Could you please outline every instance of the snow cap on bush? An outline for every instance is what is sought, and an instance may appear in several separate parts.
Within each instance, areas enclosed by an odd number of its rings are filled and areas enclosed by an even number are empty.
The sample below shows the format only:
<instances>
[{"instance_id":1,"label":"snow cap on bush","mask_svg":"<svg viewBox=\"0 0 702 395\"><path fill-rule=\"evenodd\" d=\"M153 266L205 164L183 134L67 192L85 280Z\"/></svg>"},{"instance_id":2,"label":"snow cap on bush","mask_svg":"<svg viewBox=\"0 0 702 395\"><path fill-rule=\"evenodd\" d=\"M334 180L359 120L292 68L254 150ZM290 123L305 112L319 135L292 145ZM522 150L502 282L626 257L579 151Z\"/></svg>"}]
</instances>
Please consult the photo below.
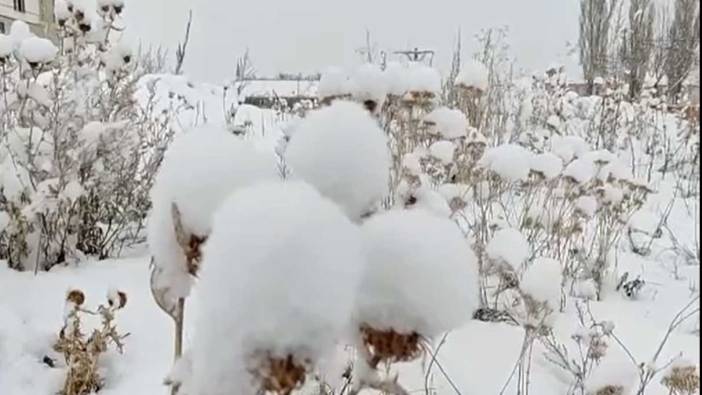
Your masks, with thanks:
<instances>
[{"instance_id":1,"label":"snow cap on bush","mask_svg":"<svg viewBox=\"0 0 702 395\"><path fill-rule=\"evenodd\" d=\"M10 36L0 33L0 60L8 57L12 54L14 47L14 43Z\"/></svg>"},{"instance_id":2,"label":"snow cap on bush","mask_svg":"<svg viewBox=\"0 0 702 395\"><path fill-rule=\"evenodd\" d=\"M479 162L479 165L490 170L498 175L506 181L513 182L527 179L531 168L533 153L521 146L513 144L505 144L486 150Z\"/></svg>"},{"instance_id":3,"label":"snow cap on bush","mask_svg":"<svg viewBox=\"0 0 702 395\"><path fill-rule=\"evenodd\" d=\"M406 77L407 81L407 91L412 92L423 92L437 94L441 91L441 77L439 73L436 69L417 62L413 62L408 65Z\"/></svg>"},{"instance_id":4,"label":"snow cap on bush","mask_svg":"<svg viewBox=\"0 0 702 395\"><path fill-rule=\"evenodd\" d=\"M448 203L444 196L437 191L426 186L422 186L414 190L403 194L405 208L412 209L423 210L443 218L449 218L452 212Z\"/></svg>"},{"instance_id":5,"label":"snow cap on bush","mask_svg":"<svg viewBox=\"0 0 702 395\"><path fill-rule=\"evenodd\" d=\"M474 88L484 92L488 89L488 83L489 73L486 67L481 63L474 60L470 60L463 65L455 81L455 84L461 86L468 88Z\"/></svg>"},{"instance_id":6,"label":"snow cap on bush","mask_svg":"<svg viewBox=\"0 0 702 395\"><path fill-rule=\"evenodd\" d=\"M386 81L382 71L374 64L367 63L359 67L352 76L351 83L352 95L361 102L372 101L376 103L376 108L380 107L384 101L387 93Z\"/></svg>"},{"instance_id":7,"label":"snow cap on bush","mask_svg":"<svg viewBox=\"0 0 702 395\"><path fill-rule=\"evenodd\" d=\"M430 123L429 131L432 133L438 134L447 139L453 139L465 136L467 133L468 122L466 116L462 111L445 107L440 107L428 114L424 119L424 121Z\"/></svg>"},{"instance_id":8,"label":"snow cap on bush","mask_svg":"<svg viewBox=\"0 0 702 395\"><path fill-rule=\"evenodd\" d=\"M386 136L369 114L357 104L343 101L337 101L327 107L312 112L297 126L296 131L286 149L287 164L291 167L293 176L306 181L318 189L320 193L340 205L352 220L357 220L370 211L385 196L388 186L390 159Z\"/></svg>"},{"instance_id":9,"label":"snow cap on bush","mask_svg":"<svg viewBox=\"0 0 702 395\"><path fill-rule=\"evenodd\" d=\"M55 57L58 52L58 48L49 40L36 37L31 37L22 41L19 52L22 57L30 64L47 63L51 62Z\"/></svg>"},{"instance_id":10,"label":"snow cap on bush","mask_svg":"<svg viewBox=\"0 0 702 395\"><path fill-rule=\"evenodd\" d=\"M454 154L456 150L456 146L453 142L445 140L441 140L433 143L429 148L430 155L435 158L439 160L442 164L447 165L452 163L454 158Z\"/></svg>"},{"instance_id":11,"label":"snow cap on bush","mask_svg":"<svg viewBox=\"0 0 702 395\"><path fill-rule=\"evenodd\" d=\"M11 23L9 36L13 41L15 49L19 49L22 42L26 39L33 37L33 33L31 31L29 25L25 22L20 20L16 20Z\"/></svg>"},{"instance_id":12,"label":"snow cap on bush","mask_svg":"<svg viewBox=\"0 0 702 395\"><path fill-rule=\"evenodd\" d=\"M448 219L440 218L421 210L398 210L383 213L370 218L362 227L368 262L358 294L358 305L355 319L358 325L365 324L379 330L392 329L400 333L416 332L423 336L431 338L443 332L457 327L470 318L478 303L478 285L477 260L456 225Z\"/></svg>"},{"instance_id":13,"label":"snow cap on bush","mask_svg":"<svg viewBox=\"0 0 702 395\"><path fill-rule=\"evenodd\" d=\"M533 261L524 274L520 282L520 288L538 301L543 302L547 302L551 309L557 309L560 303L561 292L562 272L560 263L555 259L540 257Z\"/></svg>"},{"instance_id":14,"label":"snow cap on bush","mask_svg":"<svg viewBox=\"0 0 702 395\"><path fill-rule=\"evenodd\" d=\"M542 175L547 179L552 179L559 175L563 168L563 162L558 156L552 153L544 153L532 156L531 161L531 170Z\"/></svg>"},{"instance_id":15,"label":"snow cap on bush","mask_svg":"<svg viewBox=\"0 0 702 395\"><path fill-rule=\"evenodd\" d=\"M349 82L348 77L342 69L337 67L330 67L322 74L318 85L317 92L318 97L322 99L330 97L341 96L349 94Z\"/></svg>"},{"instance_id":16,"label":"snow cap on bush","mask_svg":"<svg viewBox=\"0 0 702 395\"><path fill-rule=\"evenodd\" d=\"M407 76L408 72L406 66L398 62L391 61L386 64L384 72L386 82L387 92L389 94L397 96L402 96L407 92L408 86Z\"/></svg>"},{"instance_id":17,"label":"snow cap on bush","mask_svg":"<svg viewBox=\"0 0 702 395\"><path fill-rule=\"evenodd\" d=\"M501 261L511 266L514 270L518 272L525 261L528 257L529 253L529 245L526 239L519 230L512 228L504 228L496 231L493 237L488 243L486 247L486 253L491 260Z\"/></svg>"},{"instance_id":18,"label":"snow cap on bush","mask_svg":"<svg viewBox=\"0 0 702 395\"><path fill-rule=\"evenodd\" d=\"M336 342L347 334L364 260L360 231L333 202L321 196L314 188L303 182L267 182L233 192L216 213L211 236L204 248L204 262L198 289L198 309L192 353L193 385L196 395L257 394L248 370L256 368L256 357L263 353L276 358L293 355L298 363L307 360L313 364L334 348Z\"/></svg>"},{"instance_id":19,"label":"snow cap on bush","mask_svg":"<svg viewBox=\"0 0 702 395\"><path fill-rule=\"evenodd\" d=\"M213 213L224 199L234 190L262 180L278 178L273 155L257 151L248 141L244 141L223 130L210 126L204 126L177 136L166 152L151 193L153 207L148 226L148 238L151 251L158 266L163 268L166 273L163 278L164 286L169 288L175 297L188 296L191 278L186 271L185 255L176 238L172 213L172 204L176 205L180 213L184 231L188 234L203 238L207 236L210 232Z\"/></svg>"},{"instance_id":20,"label":"snow cap on bush","mask_svg":"<svg viewBox=\"0 0 702 395\"><path fill-rule=\"evenodd\" d=\"M577 136L553 136L551 139L551 151L558 156L565 162L569 162L575 158L579 157L586 153L589 149L588 143L583 139Z\"/></svg>"}]
</instances>

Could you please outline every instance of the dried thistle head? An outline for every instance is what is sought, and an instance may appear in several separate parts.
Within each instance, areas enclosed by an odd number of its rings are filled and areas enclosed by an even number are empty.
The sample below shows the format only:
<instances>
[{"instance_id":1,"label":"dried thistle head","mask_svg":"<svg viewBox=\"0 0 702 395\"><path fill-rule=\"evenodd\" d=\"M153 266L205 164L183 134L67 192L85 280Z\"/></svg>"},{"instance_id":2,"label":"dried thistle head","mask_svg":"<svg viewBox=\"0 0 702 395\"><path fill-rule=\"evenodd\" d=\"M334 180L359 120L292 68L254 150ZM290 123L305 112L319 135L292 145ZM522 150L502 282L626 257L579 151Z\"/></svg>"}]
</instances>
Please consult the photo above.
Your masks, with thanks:
<instances>
[{"instance_id":1,"label":"dried thistle head","mask_svg":"<svg viewBox=\"0 0 702 395\"><path fill-rule=\"evenodd\" d=\"M608 345L601 336L593 336L591 339L588 351L588 357L594 359L592 360L598 361L602 359L606 354L607 349Z\"/></svg>"},{"instance_id":2,"label":"dried thistle head","mask_svg":"<svg viewBox=\"0 0 702 395\"><path fill-rule=\"evenodd\" d=\"M126 305L127 301L127 296L125 292L117 290L111 290L108 294L108 303L109 307L116 310L122 308Z\"/></svg>"},{"instance_id":3,"label":"dried thistle head","mask_svg":"<svg viewBox=\"0 0 702 395\"><path fill-rule=\"evenodd\" d=\"M669 389L670 393L676 395L691 395L697 393L700 388L700 377L695 365L686 365L682 366L673 366L661 381L664 386Z\"/></svg>"},{"instance_id":4,"label":"dried thistle head","mask_svg":"<svg viewBox=\"0 0 702 395\"><path fill-rule=\"evenodd\" d=\"M77 306L81 306L85 301L85 296L84 294L81 290L77 289L73 289L69 290L66 297L66 301L72 303Z\"/></svg>"},{"instance_id":5,"label":"dried thistle head","mask_svg":"<svg viewBox=\"0 0 702 395\"><path fill-rule=\"evenodd\" d=\"M371 361L367 361L371 367L376 367L378 363L382 362L386 363L405 362L414 360L423 354L423 350L421 342L423 338L417 332L405 333L401 333L397 332L393 329L379 330L365 324L360 327L362 342L371 358Z\"/></svg>"},{"instance_id":6,"label":"dried thistle head","mask_svg":"<svg viewBox=\"0 0 702 395\"><path fill-rule=\"evenodd\" d=\"M292 355L289 354L284 357L276 357L267 352L260 352L255 354L253 359L257 361L249 371L260 386L263 393L270 393L278 395L288 395L303 385L306 379L307 368L309 361L302 362Z\"/></svg>"}]
</instances>

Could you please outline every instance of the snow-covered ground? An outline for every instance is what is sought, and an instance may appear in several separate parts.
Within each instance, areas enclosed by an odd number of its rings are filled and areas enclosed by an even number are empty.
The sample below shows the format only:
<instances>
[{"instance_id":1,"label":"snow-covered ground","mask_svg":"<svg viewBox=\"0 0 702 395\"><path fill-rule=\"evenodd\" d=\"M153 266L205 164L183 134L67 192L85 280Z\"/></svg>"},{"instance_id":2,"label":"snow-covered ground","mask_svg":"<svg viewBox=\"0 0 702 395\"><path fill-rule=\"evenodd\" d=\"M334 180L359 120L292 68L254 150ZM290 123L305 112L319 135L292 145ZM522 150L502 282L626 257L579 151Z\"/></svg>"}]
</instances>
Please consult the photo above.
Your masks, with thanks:
<instances>
[{"instance_id":1,"label":"snow-covered ground","mask_svg":"<svg viewBox=\"0 0 702 395\"><path fill-rule=\"evenodd\" d=\"M105 359L107 383L101 393L107 395L153 395L169 393L162 382L172 363L172 322L156 307L149 290L149 259L142 253L136 257L98 262L87 262L76 267L56 267L51 272L34 274L11 271L0 263L0 395L32 395L55 394L60 388L64 372L59 357L51 348L63 323L64 298L68 289L77 287L86 293L88 309L104 302L109 289L116 288L128 294L128 304L117 316L118 329L128 333L124 354L110 352ZM693 292L698 292L699 265L680 264L676 279L672 272L674 255L665 253L667 239L664 235L648 259L623 250L619 254L620 272L629 271L632 276L641 275L648 283L640 300L630 300L618 294L607 295L604 301L590 303L596 319L614 322L616 333L638 362L649 363L676 313L689 301ZM523 330L507 324L472 321L456 331L449 333L433 364L429 360L399 366L400 379L411 393L425 393L425 383L439 394L456 394L447 376L462 394L498 394L508 379L521 350ZM537 342L533 352L531 393L542 395L563 395L567 388L567 377L543 357L543 350ZM674 331L657 362L661 365L679 354L686 360L699 361L699 317L693 317ZM635 369L623 350L615 344L610 344L602 366L596 368L592 377L633 374L630 379L636 382ZM561 341L567 342L570 336L578 331L575 309L571 306L564 314L558 314L554 327ZM680 237L690 237L694 221L681 206L673 209L671 223L673 229L680 230ZM639 217L638 224L645 224L647 215L655 219L667 200L664 190L653 196ZM666 394L667 390L659 384L660 377L652 383L646 394ZM188 317L194 317L198 298L197 287L189 303ZM45 355L58 361L53 369L42 362ZM186 346L190 340L192 322L187 319ZM516 380L512 380L505 393L515 393ZM428 377L425 369L433 365Z\"/></svg>"}]
</instances>

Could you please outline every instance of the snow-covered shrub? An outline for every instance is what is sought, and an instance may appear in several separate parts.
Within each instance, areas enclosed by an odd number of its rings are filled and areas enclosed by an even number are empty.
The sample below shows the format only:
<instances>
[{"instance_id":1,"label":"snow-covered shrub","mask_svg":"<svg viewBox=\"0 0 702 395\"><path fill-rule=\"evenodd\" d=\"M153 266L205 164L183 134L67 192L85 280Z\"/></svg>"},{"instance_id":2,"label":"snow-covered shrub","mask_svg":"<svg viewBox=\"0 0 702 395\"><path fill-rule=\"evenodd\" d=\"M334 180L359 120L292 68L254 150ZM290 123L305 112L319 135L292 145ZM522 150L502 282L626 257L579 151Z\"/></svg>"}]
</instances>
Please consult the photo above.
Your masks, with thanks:
<instances>
[{"instance_id":1,"label":"snow-covered shrub","mask_svg":"<svg viewBox=\"0 0 702 395\"><path fill-rule=\"evenodd\" d=\"M387 81L382 71L376 66L372 64L364 64L356 70L349 82L352 93L352 97L363 104L363 105L372 115L379 111L383 104L387 95Z\"/></svg>"},{"instance_id":2,"label":"snow-covered shrub","mask_svg":"<svg viewBox=\"0 0 702 395\"><path fill-rule=\"evenodd\" d=\"M346 73L341 68L330 67L321 75L317 90L317 94L323 104L329 104L333 100L350 96L352 86Z\"/></svg>"},{"instance_id":3,"label":"snow-covered shrub","mask_svg":"<svg viewBox=\"0 0 702 395\"><path fill-rule=\"evenodd\" d=\"M264 180L277 179L277 173L272 153L258 151L251 141L240 139L223 129L212 126L201 126L176 137L166 152L151 192L151 198L153 206L148 222L148 242L157 269L151 286L164 293L161 298L169 305L173 305L176 299L188 296L193 279L198 272L201 259L201 246L210 234L214 212L232 191Z\"/></svg>"},{"instance_id":4,"label":"snow-covered shrub","mask_svg":"<svg viewBox=\"0 0 702 395\"><path fill-rule=\"evenodd\" d=\"M424 118L424 122L429 124L429 133L437 134L448 140L464 137L467 135L468 122L464 113L459 110L446 108L447 107L439 107L430 113Z\"/></svg>"},{"instance_id":5,"label":"snow-covered shrub","mask_svg":"<svg viewBox=\"0 0 702 395\"><path fill-rule=\"evenodd\" d=\"M414 360L423 354L423 342L432 340L442 333L457 327L469 319L478 305L478 277L476 259L456 225L447 219L441 218L421 210L393 210L374 216L364 223L362 227L367 263L358 291L356 307L353 320L360 333L361 362L369 371L360 366L357 371L356 386L382 389L381 381L374 373L379 364Z\"/></svg>"},{"instance_id":6,"label":"snow-covered shrub","mask_svg":"<svg viewBox=\"0 0 702 395\"><path fill-rule=\"evenodd\" d=\"M462 67L456 79L455 84L465 89L474 89L481 92L486 92L488 87L489 79L489 71L483 64L475 60L468 60Z\"/></svg>"},{"instance_id":7,"label":"snow-covered shrub","mask_svg":"<svg viewBox=\"0 0 702 395\"><path fill-rule=\"evenodd\" d=\"M214 218L211 236L204 248L204 258L199 287L199 305L191 351L192 376L183 381L181 391L190 395L256 394L265 391L270 393L287 394L305 381L306 374L312 372L321 358L333 350L337 342L346 335L364 260L360 231L334 203L320 195L313 187L302 182L266 182L237 191L223 203Z\"/></svg>"},{"instance_id":8,"label":"snow-covered shrub","mask_svg":"<svg viewBox=\"0 0 702 395\"><path fill-rule=\"evenodd\" d=\"M393 330L405 334L416 332L426 338L432 338L459 325L469 318L477 305L477 275L476 259L457 227L447 219L439 218L423 210L392 210L372 217L362 225L368 260L368 265L360 286L357 312L354 318L360 325L367 325L380 330Z\"/></svg>"},{"instance_id":9,"label":"snow-covered shrub","mask_svg":"<svg viewBox=\"0 0 702 395\"><path fill-rule=\"evenodd\" d=\"M285 158L291 169L293 178L304 180L318 189L322 194L340 205L352 221L357 221L374 211L388 191L388 173L390 166L387 138L370 115L358 105L350 102L338 101L311 113L297 125L296 130L286 148Z\"/></svg>"},{"instance_id":10,"label":"snow-covered shrub","mask_svg":"<svg viewBox=\"0 0 702 395\"><path fill-rule=\"evenodd\" d=\"M145 216L149 207L148 196L153 174L160 161L161 149L168 143L170 110L156 115L148 106L141 107L133 98L139 80L146 70L119 40L122 23L116 9L123 10L123 3L110 5L116 10L100 16L86 6L89 2L74 3L71 8L64 2L58 2L56 11L59 22L58 44L34 36L23 22L13 22L9 36L0 35L0 85L4 93L0 108L0 173L2 195L0 209L10 220L0 232L0 255L12 268L43 270L56 264L79 260L88 254L102 258L117 255L123 248L141 240Z\"/></svg>"}]
</instances>

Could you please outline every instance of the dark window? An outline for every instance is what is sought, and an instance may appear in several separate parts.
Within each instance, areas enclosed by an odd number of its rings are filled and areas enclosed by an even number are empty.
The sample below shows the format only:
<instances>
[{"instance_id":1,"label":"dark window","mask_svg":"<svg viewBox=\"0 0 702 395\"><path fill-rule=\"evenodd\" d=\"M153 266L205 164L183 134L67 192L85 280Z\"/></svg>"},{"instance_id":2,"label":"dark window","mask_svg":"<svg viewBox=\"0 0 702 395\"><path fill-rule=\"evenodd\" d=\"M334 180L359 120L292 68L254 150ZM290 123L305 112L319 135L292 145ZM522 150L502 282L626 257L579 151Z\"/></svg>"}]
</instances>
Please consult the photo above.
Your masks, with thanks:
<instances>
[{"instance_id":1,"label":"dark window","mask_svg":"<svg viewBox=\"0 0 702 395\"><path fill-rule=\"evenodd\" d=\"M0 33L5 33L5 23L1 21L0 22Z\"/></svg>"},{"instance_id":2,"label":"dark window","mask_svg":"<svg viewBox=\"0 0 702 395\"><path fill-rule=\"evenodd\" d=\"M26 10L25 4L25 0L14 0L14 9L19 12L25 12Z\"/></svg>"}]
</instances>

